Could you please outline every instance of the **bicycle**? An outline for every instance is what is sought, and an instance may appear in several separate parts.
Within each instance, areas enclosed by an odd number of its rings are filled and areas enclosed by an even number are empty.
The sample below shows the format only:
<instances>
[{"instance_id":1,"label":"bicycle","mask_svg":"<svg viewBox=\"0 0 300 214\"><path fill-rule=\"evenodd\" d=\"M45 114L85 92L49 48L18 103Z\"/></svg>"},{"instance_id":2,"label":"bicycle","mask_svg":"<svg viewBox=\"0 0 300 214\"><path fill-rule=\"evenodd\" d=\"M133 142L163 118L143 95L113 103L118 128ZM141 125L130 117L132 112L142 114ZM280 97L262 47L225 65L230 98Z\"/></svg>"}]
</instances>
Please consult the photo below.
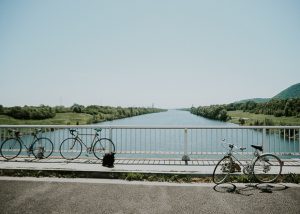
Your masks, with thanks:
<instances>
[{"instance_id":1,"label":"bicycle","mask_svg":"<svg viewBox=\"0 0 300 214\"><path fill-rule=\"evenodd\" d=\"M96 130L95 134L79 134L77 130L75 129L70 129L69 131L70 133L73 137L68 138L62 141L59 150L62 157L68 160L72 160L76 159L81 155L82 151L82 145L84 145L86 149L88 154L90 154L93 152L94 156L98 159L100 159L105 155L103 154L111 152L114 153L115 151L115 146L113 142L109 139L107 138L103 138L99 137L100 133L102 129L101 128L97 128L93 130ZM94 136L90 147L87 146L82 140L79 136L80 135L90 135Z\"/></svg>"},{"instance_id":2,"label":"bicycle","mask_svg":"<svg viewBox=\"0 0 300 214\"><path fill-rule=\"evenodd\" d=\"M251 145L251 147L255 149L252 160L251 161L247 160L245 165L232 154L237 152L233 149L238 149L243 152L246 148L241 148L243 147L238 148L233 144L228 144L229 150L225 156L218 162L213 172L213 182L217 184L221 184L221 183L225 182L229 174L237 173L241 173L241 165L243 168L242 172L246 175L253 175L259 182L264 183L270 183L276 181L280 174L281 174L283 163L280 158L275 155L268 153L263 153L263 146ZM225 140L223 140L223 141L225 145Z\"/></svg>"},{"instance_id":3,"label":"bicycle","mask_svg":"<svg viewBox=\"0 0 300 214\"><path fill-rule=\"evenodd\" d=\"M33 135L33 140L31 144L27 147L23 140L21 138L21 132L16 130L10 129L8 129L8 133L13 136L7 139L3 142L1 146L0 151L2 157L8 160L15 158L20 155L22 148L22 144L26 149L26 151L29 158L31 153L32 154L33 154L35 158L40 158L38 159L47 158L52 154L53 150L53 145L52 141L48 138L44 137L38 137L37 134L42 131L41 129L37 129L29 134Z\"/></svg>"}]
</instances>

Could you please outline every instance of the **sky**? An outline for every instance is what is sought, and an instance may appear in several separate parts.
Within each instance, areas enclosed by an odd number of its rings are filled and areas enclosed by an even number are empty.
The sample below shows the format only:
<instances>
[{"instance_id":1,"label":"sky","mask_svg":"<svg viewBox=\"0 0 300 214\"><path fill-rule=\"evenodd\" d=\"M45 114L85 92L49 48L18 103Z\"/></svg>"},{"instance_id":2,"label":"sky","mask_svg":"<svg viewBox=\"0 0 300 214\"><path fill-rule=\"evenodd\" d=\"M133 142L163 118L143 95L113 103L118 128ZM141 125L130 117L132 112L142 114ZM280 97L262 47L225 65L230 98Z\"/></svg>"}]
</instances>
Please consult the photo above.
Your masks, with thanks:
<instances>
[{"instance_id":1,"label":"sky","mask_svg":"<svg viewBox=\"0 0 300 214\"><path fill-rule=\"evenodd\" d=\"M32 0L0 0L0 102L3 106L30 105L61 105L70 106L76 103L84 105L99 105L148 107L173 108L228 103L243 99L261 97L272 97L284 89L300 81L300 1L296 0L209 0L205 1L197 0L125 0L102 1Z\"/></svg>"}]
</instances>

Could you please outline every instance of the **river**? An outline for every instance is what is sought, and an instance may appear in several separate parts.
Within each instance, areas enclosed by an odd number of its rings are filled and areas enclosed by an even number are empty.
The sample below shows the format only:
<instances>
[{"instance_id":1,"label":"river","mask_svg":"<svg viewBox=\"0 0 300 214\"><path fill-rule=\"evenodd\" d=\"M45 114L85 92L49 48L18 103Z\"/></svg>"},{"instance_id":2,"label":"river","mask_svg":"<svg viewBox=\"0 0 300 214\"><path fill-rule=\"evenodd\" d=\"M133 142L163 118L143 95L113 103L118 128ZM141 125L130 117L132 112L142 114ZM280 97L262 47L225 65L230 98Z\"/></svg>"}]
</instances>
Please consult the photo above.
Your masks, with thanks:
<instances>
[{"instance_id":1,"label":"river","mask_svg":"<svg viewBox=\"0 0 300 214\"><path fill-rule=\"evenodd\" d=\"M101 125L137 125L144 126L151 125L156 126L154 125L163 126L172 126L176 125L181 126L237 126L237 125L230 123L215 120L207 119L206 118L194 115L187 111L175 110L169 110L165 112L147 114L118 120L110 121L99 123Z\"/></svg>"}]
</instances>

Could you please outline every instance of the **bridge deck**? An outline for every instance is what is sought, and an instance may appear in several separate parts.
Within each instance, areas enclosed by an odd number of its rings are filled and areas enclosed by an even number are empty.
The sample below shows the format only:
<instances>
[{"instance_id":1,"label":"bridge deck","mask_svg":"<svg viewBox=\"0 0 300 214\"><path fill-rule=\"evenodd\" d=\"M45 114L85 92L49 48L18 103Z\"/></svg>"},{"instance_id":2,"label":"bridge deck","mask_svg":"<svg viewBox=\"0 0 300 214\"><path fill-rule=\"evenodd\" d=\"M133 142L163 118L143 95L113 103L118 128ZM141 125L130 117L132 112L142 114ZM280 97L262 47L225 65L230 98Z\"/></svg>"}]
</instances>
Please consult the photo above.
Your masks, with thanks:
<instances>
[{"instance_id":1,"label":"bridge deck","mask_svg":"<svg viewBox=\"0 0 300 214\"><path fill-rule=\"evenodd\" d=\"M73 173L77 174L78 177L82 177L111 178L112 174L117 173L131 172L138 173L170 174L180 174L202 176L211 176L213 172L217 160L204 160L202 159L189 161L187 166L184 161L168 159L116 159L114 168L108 168L101 165L102 160L92 159L86 159L82 158L71 161L67 161L64 159L60 159L56 158L39 160L31 158L17 158L10 161L6 161L1 158L0 161L0 174L8 174L5 172L19 172L24 170L49 172L49 171ZM284 162L282 174L286 174L293 173L300 174L300 159L289 159Z\"/></svg>"},{"instance_id":2,"label":"bridge deck","mask_svg":"<svg viewBox=\"0 0 300 214\"><path fill-rule=\"evenodd\" d=\"M194 159L190 160L186 165L186 162L181 160L175 159L169 159L141 158L116 158L115 160L115 164L118 165L179 165L202 166L215 166L218 162L218 160L214 159ZM0 157L0 162L8 162L41 163L79 163L84 164L82 163L91 164L101 164L103 160L99 160L94 158L80 158L73 160L68 160L60 158L37 159L33 158L23 157L19 158L19 157L8 161L6 160L2 157ZM284 166L300 166L300 159L283 159L284 163ZM242 160L241 162L242 164L246 164L246 160Z\"/></svg>"}]
</instances>

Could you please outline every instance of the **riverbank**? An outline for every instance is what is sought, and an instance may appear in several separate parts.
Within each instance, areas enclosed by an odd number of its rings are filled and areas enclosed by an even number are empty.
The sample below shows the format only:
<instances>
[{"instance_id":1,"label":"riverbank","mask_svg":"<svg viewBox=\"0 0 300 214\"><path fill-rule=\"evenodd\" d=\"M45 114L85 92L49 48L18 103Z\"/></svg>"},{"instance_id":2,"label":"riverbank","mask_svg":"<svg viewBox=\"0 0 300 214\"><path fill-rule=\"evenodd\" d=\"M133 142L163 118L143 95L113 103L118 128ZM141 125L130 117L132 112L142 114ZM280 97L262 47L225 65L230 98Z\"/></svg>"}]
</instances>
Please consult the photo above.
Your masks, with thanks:
<instances>
[{"instance_id":1,"label":"riverbank","mask_svg":"<svg viewBox=\"0 0 300 214\"><path fill-rule=\"evenodd\" d=\"M275 125L273 126L280 125L287 125L296 126L300 125L300 118L298 117L287 117L283 116L279 117L276 117L273 115L257 114L246 112L244 112L240 110L235 110L237 111L228 111L227 114L232 118L227 122L229 122L241 125Z\"/></svg>"},{"instance_id":2,"label":"riverbank","mask_svg":"<svg viewBox=\"0 0 300 214\"><path fill-rule=\"evenodd\" d=\"M32 120L16 119L12 117L5 115L0 115L0 124L11 125L84 125L98 123L108 121L110 121L110 119L99 119L95 121L95 116L91 115L92 114L67 112L68 113L56 113L56 115L52 118L45 119L41 120ZM115 115L110 115L113 119L116 119L131 118L129 117ZM152 112L144 113L147 114L160 112L162 111L154 111L156 112ZM142 114L138 114L140 115L136 115L134 116L144 115Z\"/></svg>"}]
</instances>

